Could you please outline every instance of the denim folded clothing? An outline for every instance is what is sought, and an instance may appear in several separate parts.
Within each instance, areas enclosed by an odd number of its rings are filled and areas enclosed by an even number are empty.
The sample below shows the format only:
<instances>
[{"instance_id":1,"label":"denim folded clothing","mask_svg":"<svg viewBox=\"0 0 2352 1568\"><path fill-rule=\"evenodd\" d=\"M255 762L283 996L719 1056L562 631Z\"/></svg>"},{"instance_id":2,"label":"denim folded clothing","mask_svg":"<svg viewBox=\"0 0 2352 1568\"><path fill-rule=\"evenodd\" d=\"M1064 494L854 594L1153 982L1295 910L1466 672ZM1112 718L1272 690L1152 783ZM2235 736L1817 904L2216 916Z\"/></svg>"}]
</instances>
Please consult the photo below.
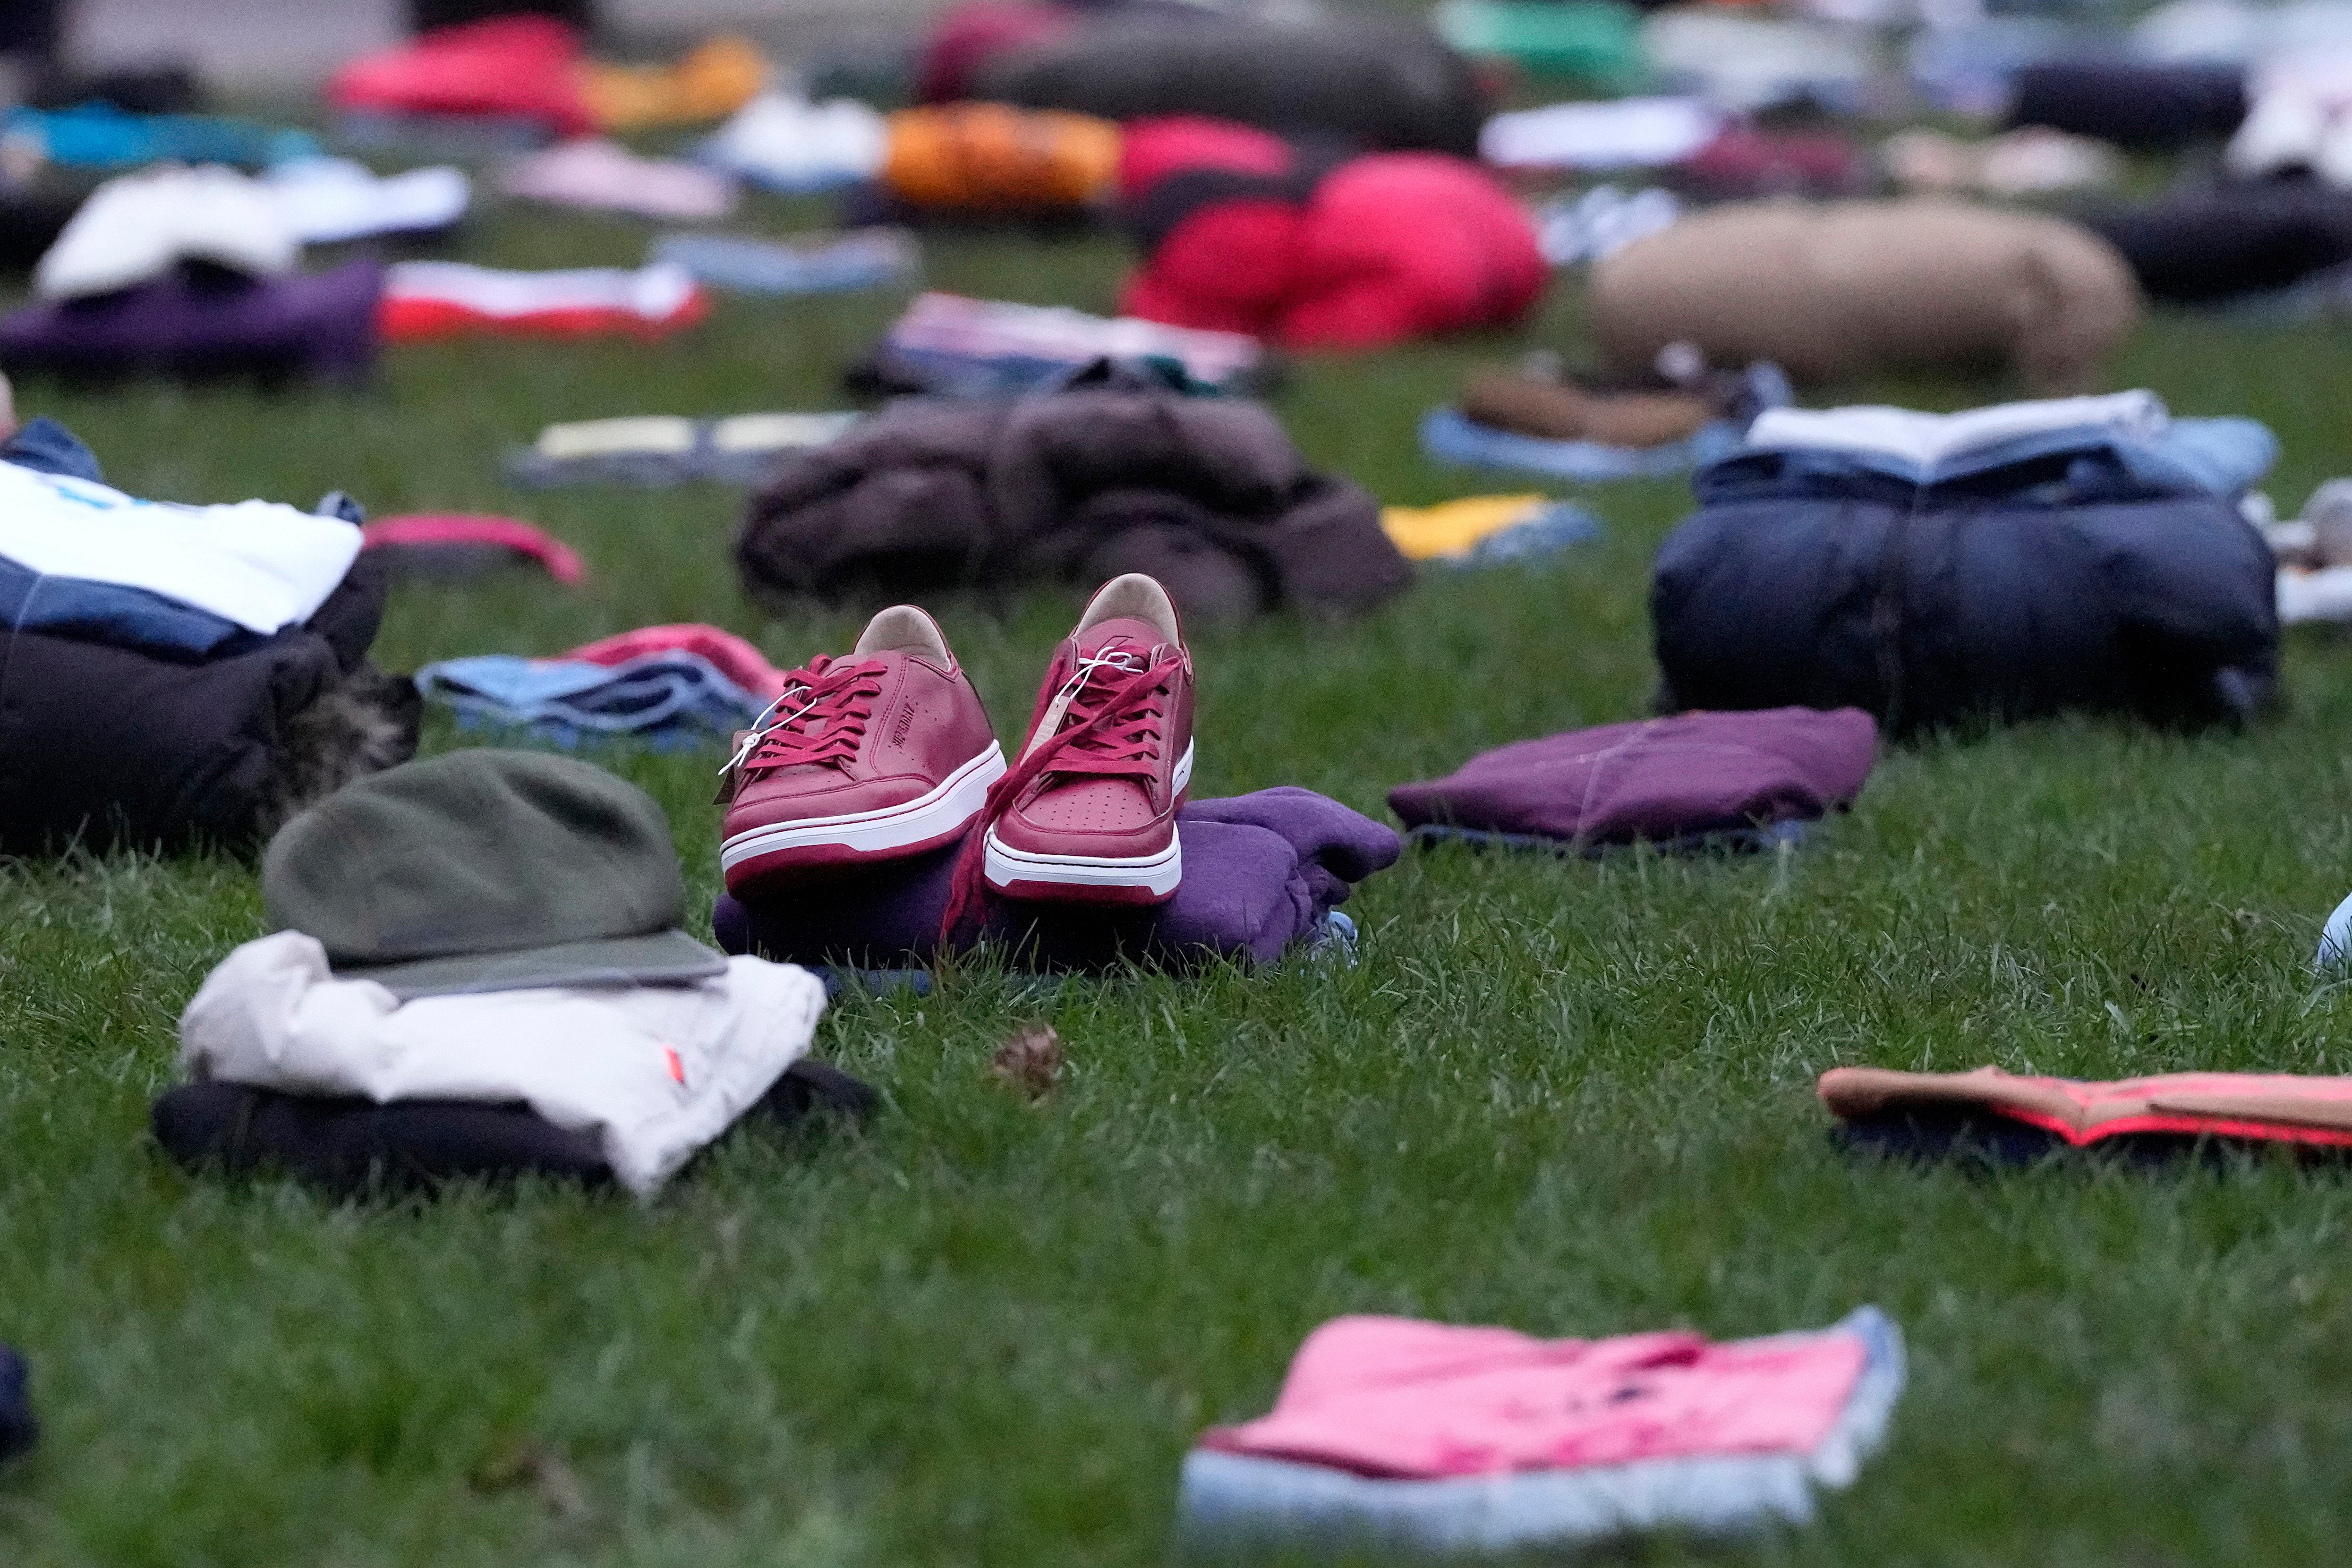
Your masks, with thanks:
<instances>
[{"instance_id":1,"label":"denim folded clothing","mask_svg":"<svg viewBox=\"0 0 2352 1568\"><path fill-rule=\"evenodd\" d=\"M659 415L549 426L531 447L510 454L505 467L509 480L529 489L592 483L662 488L700 481L746 485L758 484L776 459L785 454L824 445L846 433L863 416L855 411L755 414L702 421Z\"/></svg>"},{"instance_id":2,"label":"denim folded clothing","mask_svg":"<svg viewBox=\"0 0 2352 1568\"><path fill-rule=\"evenodd\" d=\"M107 103L95 101L58 110L16 109L0 121L0 136L34 148L51 163L102 167L139 166L162 162L228 164L257 169L319 154L318 143L307 132L266 127L245 121L207 116L131 113Z\"/></svg>"},{"instance_id":3,"label":"denim folded clothing","mask_svg":"<svg viewBox=\"0 0 2352 1568\"><path fill-rule=\"evenodd\" d=\"M1701 470L1693 482L1700 506L1660 547L1651 595L1656 648L1671 702L1702 709L1860 706L1897 735L1979 716L2009 721L2077 710L2116 711L2174 724L2243 719L2267 699L2278 669L2273 557L2262 536L2239 511L2233 489L2270 450L2266 431L2176 421L2169 432L2217 437L2202 453L2090 426L1997 444L1920 479L1899 461L1845 451L1744 449Z\"/></svg>"},{"instance_id":4,"label":"denim folded clothing","mask_svg":"<svg viewBox=\"0 0 2352 1568\"><path fill-rule=\"evenodd\" d=\"M1467 498L1426 508L1384 507L1381 516L1382 530L1409 560L1461 567L1486 567L1543 558L1601 537L1601 523L1583 508L1536 495Z\"/></svg>"},{"instance_id":5,"label":"denim folded clothing","mask_svg":"<svg viewBox=\"0 0 2352 1568\"><path fill-rule=\"evenodd\" d=\"M848 291L882 287L913 279L920 269L920 250L911 232L879 227L849 233L802 236L787 241L718 233L677 233L658 237L647 260L681 266L699 282L710 287L755 293L792 295Z\"/></svg>"},{"instance_id":6,"label":"denim folded clothing","mask_svg":"<svg viewBox=\"0 0 2352 1568\"><path fill-rule=\"evenodd\" d=\"M1416 1556L1559 1551L1662 1529L1720 1537L1812 1521L1818 1489L1847 1488L1884 1438L1906 1376L1900 1331L1876 1309L1864 1306L1827 1330L1711 1344L1693 1333L1637 1334L1594 1342L1538 1341L1510 1332L1369 1317L1328 1322L1302 1345L1271 1416L1209 1433L1185 1459L1179 1500L1180 1531L1190 1549L1218 1555L1290 1551L1315 1556L1384 1551Z\"/></svg>"},{"instance_id":7,"label":"denim folded clothing","mask_svg":"<svg viewBox=\"0 0 2352 1568\"><path fill-rule=\"evenodd\" d=\"M579 658L540 659L501 655L476 656L436 662L418 670L415 679L423 695L451 707L465 728L521 731L571 748L593 740L628 738L665 751L724 742L733 732L756 721L769 700L744 689L710 660L695 652L680 650L643 655L613 667Z\"/></svg>"},{"instance_id":8,"label":"denim folded clothing","mask_svg":"<svg viewBox=\"0 0 2352 1568\"><path fill-rule=\"evenodd\" d=\"M2197 1149L2275 1144L2340 1156L2352 1149L2352 1078L2205 1072L2175 1073L2107 1082L2012 1075L1992 1066L1958 1073L1923 1073L1865 1068L1836 1068L1822 1075L1816 1089L1846 1147L1936 1159L1958 1158L2019 1164L2069 1151L2112 1151L2140 1158L2160 1158Z\"/></svg>"},{"instance_id":9,"label":"denim folded clothing","mask_svg":"<svg viewBox=\"0 0 2352 1568\"><path fill-rule=\"evenodd\" d=\"M1017 966L1045 971L1100 970L1127 960L1179 970L1219 960L1271 964L1294 949L1328 940L1332 915L1358 881L1395 863L1401 847L1393 831L1311 791L1286 786L1225 799L1192 801L1177 817L1186 871L1175 897L1160 907L1116 911L1031 904L989 897L982 942ZM720 948L792 962L876 968L930 962L941 952L941 928L962 843L942 850L830 881L822 899L793 897L749 905L722 895L712 920Z\"/></svg>"},{"instance_id":10,"label":"denim folded clothing","mask_svg":"<svg viewBox=\"0 0 2352 1568\"><path fill-rule=\"evenodd\" d=\"M536 527L510 518L472 514L420 514L377 520L362 528L362 549L376 552L399 574L422 577L462 578L500 564L526 563L539 566L563 586L579 586L585 579L584 566L576 552Z\"/></svg>"},{"instance_id":11,"label":"denim folded clothing","mask_svg":"<svg viewBox=\"0 0 2352 1568\"><path fill-rule=\"evenodd\" d=\"M1554 440L1502 431L1473 423L1457 409L1443 407L1429 411L1419 428L1423 452L1433 460L1454 466L1535 474L1584 482L1678 476L1737 450L1742 438L1739 426L1725 421L1711 422L1687 439L1649 448L1610 446L1585 440Z\"/></svg>"},{"instance_id":12,"label":"denim folded clothing","mask_svg":"<svg viewBox=\"0 0 2352 1568\"><path fill-rule=\"evenodd\" d=\"M5 1459L31 1449L38 1440L38 1426L30 1404L28 1370L21 1355L13 1349L0 1345L0 1459Z\"/></svg>"},{"instance_id":13,"label":"denim folded clothing","mask_svg":"<svg viewBox=\"0 0 2352 1568\"><path fill-rule=\"evenodd\" d=\"M141 500L92 480L44 473L19 464L0 461L0 556L31 577L146 590L265 636L310 617L344 579L360 550L361 532L338 516L305 512L282 503L251 500L231 505L189 506ZM43 595L36 593L15 625L43 626Z\"/></svg>"},{"instance_id":14,"label":"denim folded clothing","mask_svg":"<svg viewBox=\"0 0 2352 1568\"><path fill-rule=\"evenodd\" d=\"M1874 766L1878 731L1868 714L1849 707L1828 712L1793 706L1767 711L1693 713L1583 730L1518 742L1479 754L1446 778L1397 786L1389 795L1390 807L1412 828L1432 825L1491 834L1525 835L1579 848L1644 840L1664 844L1815 818L1852 804Z\"/></svg>"},{"instance_id":15,"label":"denim folded clothing","mask_svg":"<svg viewBox=\"0 0 2352 1568\"><path fill-rule=\"evenodd\" d=\"M2113 395L2019 402L1953 414L1929 414L1888 407L1851 407L1827 410L1774 409L1759 416L1747 432L1744 453L1801 454L1807 470L1824 477L1840 470L1878 474L1916 485L1998 481L2003 471L2022 475L2029 486L2053 463L2087 456L2112 463L2154 486L2190 485L2234 500L2261 480L2278 458L2278 441L2265 425L2244 417L2175 418L2153 393L2138 391Z\"/></svg>"},{"instance_id":16,"label":"denim folded clothing","mask_svg":"<svg viewBox=\"0 0 2352 1568\"><path fill-rule=\"evenodd\" d=\"M191 1172L231 1174L285 1173L341 1195L424 1188L456 1180L506 1180L527 1176L575 1181L594 1188L618 1183L616 1172L592 1132L562 1128L525 1105L411 1098L383 1104L363 1098L288 1092L217 1080L182 1085L159 1096L150 1111L152 1134L173 1160ZM795 1061L742 1115L741 1124L792 1125L820 1110L856 1119L871 1115L880 1099L868 1085L824 1063L804 1058Z\"/></svg>"},{"instance_id":17,"label":"denim folded clothing","mask_svg":"<svg viewBox=\"0 0 2352 1568\"><path fill-rule=\"evenodd\" d=\"M1252 384L1264 365L1264 353L1256 339L1239 333L1175 327L1131 317L1102 318L1067 308L1029 306L932 292L920 295L887 332L874 356L884 379L900 389L953 395L997 395L1039 388L1098 361L1173 361L1190 383L1204 389L1238 392Z\"/></svg>"},{"instance_id":18,"label":"denim folded clothing","mask_svg":"<svg viewBox=\"0 0 2352 1568\"><path fill-rule=\"evenodd\" d=\"M43 372L90 380L155 374L197 380L251 375L269 384L305 378L341 383L363 380L373 367L377 350L377 313L385 271L381 263L359 258L328 272L255 279L183 272L116 295L24 306L0 318L0 366L11 374Z\"/></svg>"}]
</instances>

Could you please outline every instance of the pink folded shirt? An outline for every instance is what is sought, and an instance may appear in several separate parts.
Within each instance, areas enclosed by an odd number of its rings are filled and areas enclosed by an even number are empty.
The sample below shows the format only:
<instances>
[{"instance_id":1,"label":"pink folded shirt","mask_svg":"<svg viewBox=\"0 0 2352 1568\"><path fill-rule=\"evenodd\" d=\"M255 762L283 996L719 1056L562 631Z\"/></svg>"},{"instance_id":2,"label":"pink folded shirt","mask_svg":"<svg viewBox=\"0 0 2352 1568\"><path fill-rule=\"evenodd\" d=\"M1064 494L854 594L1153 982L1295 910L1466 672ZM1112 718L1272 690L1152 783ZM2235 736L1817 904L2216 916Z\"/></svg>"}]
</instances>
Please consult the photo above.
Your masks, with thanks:
<instances>
[{"instance_id":1,"label":"pink folded shirt","mask_svg":"<svg viewBox=\"0 0 2352 1568\"><path fill-rule=\"evenodd\" d=\"M1830 1436L1864 1372L1867 1352L1859 1335L1837 1331L1718 1344L1689 1332L1657 1332L1592 1341L1539 1340L1504 1329L1457 1327L1395 1318L1361 1316L1338 1319L1318 1328L1299 1349L1271 1415L1203 1435L1200 1447L1229 1453L1327 1466L1368 1476L1427 1479L1618 1465L1652 1458L1811 1452Z\"/></svg>"},{"instance_id":2,"label":"pink folded shirt","mask_svg":"<svg viewBox=\"0 0 2352 1568\"><path fill-rule=\"evenodd\" d=\"M599 138L572 141L509 163L501 174L501 184L509 195L554 204L622 212L661 220L698 221L725 216L735 209L739 195L734 181L725 174L678 160L642 158L614 142Z\"/></svg>"}]
</instances>

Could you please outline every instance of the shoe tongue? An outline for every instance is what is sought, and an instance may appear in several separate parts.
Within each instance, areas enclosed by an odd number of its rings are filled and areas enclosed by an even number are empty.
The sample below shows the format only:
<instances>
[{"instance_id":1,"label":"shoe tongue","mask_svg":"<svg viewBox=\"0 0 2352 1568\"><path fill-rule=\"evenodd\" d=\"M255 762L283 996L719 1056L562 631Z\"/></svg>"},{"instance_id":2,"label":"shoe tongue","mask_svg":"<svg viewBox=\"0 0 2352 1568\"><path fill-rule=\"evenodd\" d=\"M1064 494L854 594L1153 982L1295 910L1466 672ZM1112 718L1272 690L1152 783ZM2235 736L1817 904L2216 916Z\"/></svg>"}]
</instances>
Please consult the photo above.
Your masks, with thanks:
<instances>
[{"instance_id":1,"label":"shoe tongue","mask_svg":"<svg viewBox=\"0 0 2352 1568\"><path fill-rule=\"evenodd\" d=\"M1078 638L1078 648L1082 657L1097 653L1114 641L1123 642L1139 657L1148 658L1151 650L1165 641L1162 632L1150 623L1132 616L1107 620L1087 629Z\"/></svg>"}]
</instances>

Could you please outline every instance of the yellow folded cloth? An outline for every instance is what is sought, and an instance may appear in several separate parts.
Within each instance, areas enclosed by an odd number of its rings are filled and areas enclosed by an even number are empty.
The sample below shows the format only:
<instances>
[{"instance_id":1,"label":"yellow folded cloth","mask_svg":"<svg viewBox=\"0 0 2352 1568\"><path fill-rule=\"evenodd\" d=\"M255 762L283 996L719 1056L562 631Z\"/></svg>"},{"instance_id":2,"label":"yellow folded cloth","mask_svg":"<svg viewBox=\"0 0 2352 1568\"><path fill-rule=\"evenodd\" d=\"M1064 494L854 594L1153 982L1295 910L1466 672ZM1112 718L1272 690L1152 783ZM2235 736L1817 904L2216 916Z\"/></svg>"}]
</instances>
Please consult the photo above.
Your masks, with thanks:
<instances>
[{"instance_id":1,"label":"yellow folded cloth","mask_svg":"<svg viewBox=\"0 0 2352 1568\"><path fill-rule=\"evenodd\" d=\"M769 78L769 64L754 44L740 36L728 35L707 41L672 67L629 67L593 61L582 66L581 87L591 116L601 129L611 131L703 123L733 114L763 89Z\"/></svg>"},{"instance_id":2,"label":"yellow folded cloth","mask_svg":"<svg viewBox=\"0 0 2352 1568\"><path fill-rule=\"evenodd\" d=\"M1402 554L1414 561L1444 558L1465 553L1488 536L1525 521L1552 503L1549 498L1538 493L1466 498L1425 508L1387 507L1381 512L1381 526Z\"/></svg>"}]
</instances>

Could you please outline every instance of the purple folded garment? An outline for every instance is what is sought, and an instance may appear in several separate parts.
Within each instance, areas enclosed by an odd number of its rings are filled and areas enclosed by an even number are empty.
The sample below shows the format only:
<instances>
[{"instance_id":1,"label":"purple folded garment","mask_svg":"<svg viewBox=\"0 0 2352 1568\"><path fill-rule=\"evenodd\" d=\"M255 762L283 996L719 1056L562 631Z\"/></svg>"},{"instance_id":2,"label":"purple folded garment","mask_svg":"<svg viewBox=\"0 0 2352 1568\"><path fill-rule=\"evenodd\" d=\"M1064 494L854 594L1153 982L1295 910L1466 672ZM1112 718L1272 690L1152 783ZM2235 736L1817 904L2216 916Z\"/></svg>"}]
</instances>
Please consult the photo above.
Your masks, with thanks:
<instances>
[{"instance_id":1,"label":"purple folded garment","mask_svg":"<svg viewBox=\"0 0 2352 1568\"><path fill-rule=\"evenodd\" d=\"M184 270L132 289L82 300L28 305L0 318L0 366L11 373L47 371L71 377L108 379L151 373L194 380L252 374L267 379L360 380L372 369L377 340L375 320L384 274L381 263L362 259L327 272L255 279Z\"/></svg>"},{"instance_id":2,"label":"purple folded garment","mask_svg":"<svg viewBox=\"0 0 2352 1568\"><path fill-rule=\"evenodd\" d=\"M1644 721L1599 727L1517 743L1477 755L1448 778L1398 786L1389 795L1391 808L1412 827L1433 824L1596 846L1644 840L1661 843L1818 817L1856 796L1873 767L1878 731L1870 715L1853 707L1827 711L1792 707L1751 711L1697 711Z\"/></svg>"},{"instance_id":3,"label":"purple folded garment","mask_svg":"<svg viewBox=\"0 0 2352 1568\"><path fill-rule=\"evenodd\" d=\"M1189 805L1178 816L1185 876L1174 898L1159 908L1129 910L1032 905L990 898L984 937L1024 966L1045 970L1100 969L1126 957L1178 968L1220 957L1269 963L1324 926L1325 918L1359 880L1396 862L1402 847L1394 831L1309 790L1286 787ZM755 952L778 961L875 968L935 957L961 845L829 882L819 891L782 897L754 909L722 895L712 916L717 943L730 953Z\"/></svg>"}]
</instances>

